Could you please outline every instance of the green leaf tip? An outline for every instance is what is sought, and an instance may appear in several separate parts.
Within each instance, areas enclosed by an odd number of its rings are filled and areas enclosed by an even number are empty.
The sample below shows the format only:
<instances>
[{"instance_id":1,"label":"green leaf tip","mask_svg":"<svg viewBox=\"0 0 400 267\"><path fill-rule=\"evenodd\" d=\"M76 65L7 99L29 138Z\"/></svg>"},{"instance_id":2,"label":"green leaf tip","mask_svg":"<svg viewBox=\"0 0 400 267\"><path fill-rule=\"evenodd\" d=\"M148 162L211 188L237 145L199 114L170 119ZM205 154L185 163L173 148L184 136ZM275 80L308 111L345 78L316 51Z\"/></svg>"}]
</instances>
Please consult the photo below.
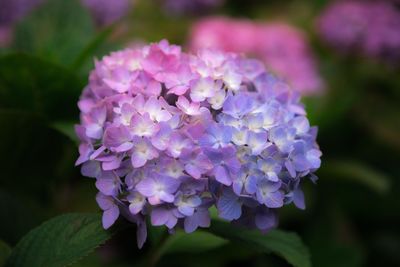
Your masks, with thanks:
<instances>
[{"instance_id":1,"label":"green leaf tip","mask_svg":"<svg viewBox=\"0 0 400 267\"><path fill-rule=\"evenodd\" d=\"M112 235L112 231L105 231L101 225L101 214L66 214L54 218L45 222L28 233L15 247L6 263L5 267L61 267L69 265L87 255L110 238Z\"/></svg>"}]
</instances>

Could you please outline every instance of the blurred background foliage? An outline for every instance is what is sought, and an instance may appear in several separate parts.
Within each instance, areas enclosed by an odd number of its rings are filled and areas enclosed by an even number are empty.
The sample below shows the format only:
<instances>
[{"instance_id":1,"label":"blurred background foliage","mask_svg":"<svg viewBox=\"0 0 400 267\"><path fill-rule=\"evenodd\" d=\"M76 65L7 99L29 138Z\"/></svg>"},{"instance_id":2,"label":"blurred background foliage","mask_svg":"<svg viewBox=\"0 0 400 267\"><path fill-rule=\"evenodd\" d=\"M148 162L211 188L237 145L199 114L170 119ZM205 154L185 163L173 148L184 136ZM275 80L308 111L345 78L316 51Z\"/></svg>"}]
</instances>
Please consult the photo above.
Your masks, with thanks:
<instances>
[{"instance_id":1,"label":"blurred background foliage","mask_svg":"<svg viewBox=\"0 0 400 267\"><path fill-rule=\"evenodd\" d=\"M173 43L187 46L190 26L204 14L173 14L165 11L161 0L135 0L126 16L111 24L99 27L78 0L51 0L37 7L14 26L13 42L0 49L0 168L0 250L3 254L31 229L47 219L66 212L92 212L98 210L94 197L96 192L93 181L82 177L74 162L78 155L72 124L78 123L79 115L76 103L86 83L95 58L100 58L108 52L132 45L167 39ZM288 206L281 211L280 228L297 232L310 248L313 266L335 267L380 266L400 266L400 167L400 87L399 64L386 64L380 61L353 54L342 55L325 44L316 33L316 18L331 1L325 0L301 1L227 0L224 4L207 13L261 21L274 20L288 21L306 32L326 87L322 94L304 98L311 123L319 127L318 141L324 153L317 186L307 184L305 189L307 208L304 212ZM285 262L274 256L262 254L242 246L200 234L189 237L179 237L159 262L159 266L285 266ZM136 249L134 229L127 229L114 236L110 241L73 266L137 266L149 250L148 244L141 252ZM150 243L157 242L158 232L152 232Z\"/></svg>"}]
</instances>

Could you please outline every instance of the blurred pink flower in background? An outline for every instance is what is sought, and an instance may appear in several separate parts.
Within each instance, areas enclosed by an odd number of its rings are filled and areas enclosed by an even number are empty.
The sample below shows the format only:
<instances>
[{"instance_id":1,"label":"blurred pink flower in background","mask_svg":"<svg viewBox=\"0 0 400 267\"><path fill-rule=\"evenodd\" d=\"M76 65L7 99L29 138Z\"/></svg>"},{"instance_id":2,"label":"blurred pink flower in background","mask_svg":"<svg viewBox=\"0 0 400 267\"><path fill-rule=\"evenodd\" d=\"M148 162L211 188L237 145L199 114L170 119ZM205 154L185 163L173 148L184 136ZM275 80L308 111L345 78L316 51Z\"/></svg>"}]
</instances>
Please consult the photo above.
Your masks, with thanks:
<instances>
[{"instance_id":1,"label":"blurred pink flower in background","mask_svg":"<svg viewBox=\"0 0 400 267\"><path fill-rule=\"evenodd\" d=\"M373 2L351 1L341 1L328 6L317 21L317 25L320 36L330 45L343 52L359 52L368 56L392 61L400 59L400 13L391 2Z\"/></svg>"},{"instance_id":2,"label":"blurred pink flower in background","mask_svg":"<svg viewBox=\"0 0 400 267\"><path fill-rule=\"evenodd\" d=\"M305 35L301 30L284 23L272 23L268 24L260 25L258 31L258 52L266 64L272 69L285 78L287 78L294 88L304 94L314 94L323 88L323 83L318 73L315 61Z\"/></svg>"},{"instance_id":3,"label":"blurred pink flower in background","mask_svg":"<svg viewBox=\"0 0 400 267\"><path fill-rule=\"evenodd\" d=\"M8 46L11 42L13 37L13 28L15 24L41 2L41 0L0 0L0 47Z\"/></svg>"},{"instance_id":4,"label":"blurred pink flower in background","mask_svg":"<svg viewBox=\"0 0 400 267\"><path fill-rule=\"evenodd\" d=\"M11 28L8 26L0 26L0 48L3 47L7 46L11 43L12 39L12 28Z\"/></svg>"},{"instance_id":5,"label":"blurred pink flower in background","mask_svg":"<svg viewBox=\"0 0 400 267\"><path fill-rule=\"evenodd\" d=\"M318 73L314 58L310 49L305 35L301 30L283 22L257 23L249 20L233 19L222 17L211 17L199 21L193 25L190 36L190 45L192 50L197 50L203 48L215 48L238 53L242 53L262 59L267 66L280 77L286 80L294 89L304 95L309 95L319 93L323 88L323 82Z\"/></svg>"},{"instance_id":6,"label":"blurred pink flower in background","mask_svg":"<svg viewBox=\"0 0 400 267\"><path fill-rule=\"evenodd\" d=\"M126 15L130 11L132 4L133 0L81 0L84 6L88 8L98 26L102 26L110 24L120 19Z\"/></svg>"},{"instance_id":7,"label":"blurred pink flower in background","mask_svg":"<svg viewBox=\"0 0 400 267\"><path fill-rule=\"evenodd\" d=\"M253 39L257 37L257 28L254 23L249 20L236 20L223 17L211 17L200 20L192 26L191 32L190 43L192 49L197 50L206 47L216 48L231 52L252 53L256 52L256 46L257 40Z\"/></svg>"}]
</instances>

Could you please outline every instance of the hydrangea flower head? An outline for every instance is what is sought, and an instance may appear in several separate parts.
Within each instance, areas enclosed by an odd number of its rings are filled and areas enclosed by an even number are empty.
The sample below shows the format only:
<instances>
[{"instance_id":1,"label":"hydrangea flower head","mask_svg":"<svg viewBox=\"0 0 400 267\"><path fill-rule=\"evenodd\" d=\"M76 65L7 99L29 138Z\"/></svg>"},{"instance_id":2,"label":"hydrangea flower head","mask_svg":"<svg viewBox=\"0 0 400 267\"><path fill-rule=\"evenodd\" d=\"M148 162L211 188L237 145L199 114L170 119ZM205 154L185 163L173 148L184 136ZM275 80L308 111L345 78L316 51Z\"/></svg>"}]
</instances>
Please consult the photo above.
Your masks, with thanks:
<instances>
[{"instance_id":1,"label":"hydrangea flower head","mask_svg":"<svg viewBox=\"0 0 400 267\"><path fill-rule=\"evenodd\" d=\"M315 179L313 172L319 168L321 153L316 143L316 129L310 126L298 97L286 84L266 71L260 62L244 58L236 54L210 50L201 50L196 54L183 53L180 47L163 41L140 48L128 49L112 53L96 63L78 105L81 111L81 123L75 127L81 141L77 165L82 164L82 174L95 179L95 184L99 192L96 199L103 212L103 227L108 228L121 216L138 225L138 245L142 246L146 238L146 216L154 226L164 225L171 231L180 226L188 233L210 225L210 208L216 205L219 217L232 222L259 229L265 232L277 226L277 212L279 208L292 202L302 210L305 206L301 186L307 177Z\"/></svg>"},{"instance_id":2,"label":"hydrangea flower head","mask_svg":"<svg viewBox=\"0 0 400 267\"><path fill-rule=\"evenodd\" d=\"M315 94L323 89L323 83L317 71L316 65L305 35L300 29L283 22L256 23L250 20L238 19L234 19L223 17L210 17L201 20L194 24L191 31L190 44L194 51L203 48L215 48L230 52L241 53L255 57L261 60L273 71L278 75L285 79L292 87L303 95Z\"/></svg>"}]
</instances>

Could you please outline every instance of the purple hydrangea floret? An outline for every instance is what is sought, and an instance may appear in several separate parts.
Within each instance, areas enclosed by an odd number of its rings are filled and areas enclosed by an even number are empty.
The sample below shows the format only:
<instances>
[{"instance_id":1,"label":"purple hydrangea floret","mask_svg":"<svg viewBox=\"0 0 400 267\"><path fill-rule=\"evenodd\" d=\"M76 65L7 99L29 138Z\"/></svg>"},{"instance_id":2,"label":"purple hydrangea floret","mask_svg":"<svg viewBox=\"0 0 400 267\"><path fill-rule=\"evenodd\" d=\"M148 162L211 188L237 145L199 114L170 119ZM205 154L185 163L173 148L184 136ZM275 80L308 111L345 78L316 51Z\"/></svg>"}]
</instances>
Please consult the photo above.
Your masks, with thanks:
<instances>
[{"instance_id":1,"label":"purple hydrangea floret","mask_svg":"<svg viewBox=\"0 0 400 267\"><path fill-rule=\"evenodd\" d=\"M103 212L103 227L108 228L121 216L138 226L138 246L142 246L146 238L146 217L154 227L164 225L172 231L179 226L189 233L210 225L210 209L216 207L220 218L266 232L277 226L278 219L277 214L278 209L293 202L300 209L305 209L304 198L301 186L306 178L316 179L313 173L320 167L321 153L316 142L316 129L310 126L304 109L295 92L264 69L260 69L261 62L247 59L232 53L225 53L214 50L201 50L195 55L182 52L180 47L162 41L142 48L130 49L112 53L96 63L78 105L81 112L81 124L75 127L80 140L78 165L82 164L82 175L95 178L98 191L97 201Z\"/></svg>"}]
</instances>

